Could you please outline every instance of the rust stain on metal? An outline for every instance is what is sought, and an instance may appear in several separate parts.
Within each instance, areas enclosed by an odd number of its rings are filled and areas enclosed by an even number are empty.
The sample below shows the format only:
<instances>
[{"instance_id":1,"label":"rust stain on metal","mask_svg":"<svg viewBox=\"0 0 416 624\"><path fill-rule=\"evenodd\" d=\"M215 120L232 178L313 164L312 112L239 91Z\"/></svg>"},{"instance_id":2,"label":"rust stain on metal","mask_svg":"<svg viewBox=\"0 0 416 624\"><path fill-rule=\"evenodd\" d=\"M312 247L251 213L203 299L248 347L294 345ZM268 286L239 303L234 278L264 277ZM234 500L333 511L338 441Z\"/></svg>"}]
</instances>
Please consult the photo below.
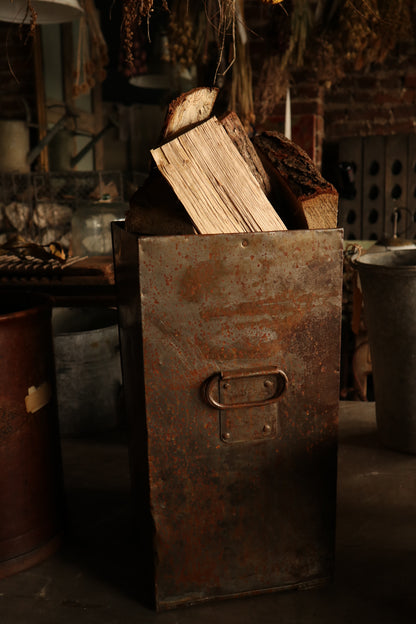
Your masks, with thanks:
<instances>
[{"instance_id":1,"label":"rust stain on metal","mask_svg":"<svg viewBox=\"0 0 416 624\"><path fill-rule=\"evenodd\" d=\"M142 453L142 459L131 456L132 476L142 503L144 494L151 514L143 534L154 570L153 587L155 605L159 610L207 599L318 584L332 574L334 534L342 266L342 236L340 231L297 231L228 235L142 238L118 230L115 239L120 265L128 270L133 284L140 284L140 292L127 291L120 308L127 407L135 438L133 449ZM271 370L283 371L287 379L282 392L278 391ZM140 332L122 321L131 318L134 309L140 322ZM208 390L209 401L201 390L210 378L214 380ZM249 371L263 371L264 377L243 377ZM138 254L137 260L130 254L134 245Z\"/></svg>"}]
</instances>

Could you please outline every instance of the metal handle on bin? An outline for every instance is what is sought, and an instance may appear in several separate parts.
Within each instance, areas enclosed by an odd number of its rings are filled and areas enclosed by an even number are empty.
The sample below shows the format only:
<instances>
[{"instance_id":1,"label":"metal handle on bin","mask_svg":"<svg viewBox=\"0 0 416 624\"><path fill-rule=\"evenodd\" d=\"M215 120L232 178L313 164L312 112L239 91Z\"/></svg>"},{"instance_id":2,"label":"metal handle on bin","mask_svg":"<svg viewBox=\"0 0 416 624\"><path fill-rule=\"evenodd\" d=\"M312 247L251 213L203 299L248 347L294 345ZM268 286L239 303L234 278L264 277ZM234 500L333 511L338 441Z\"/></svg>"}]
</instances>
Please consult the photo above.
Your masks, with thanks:
<instances>
[{"instance_id":1,"label":"metal handle on bin","mask_svg":"<svg viewBox=\"0 0 416 624\"><path fill-rule=\"evenodd\" d=\"M212 407L223 410L265 406L277 402L280 397L286 389L288 382L287 375L281 370L276 367L262 369L258 369L254 371L244 371L222 372L216 373L209 378L204 384L203 389L203 394L206 401ZM265 376L270 376L272 375L276 376L277 382L275 391L272 397L255 401L225 404L218 401L213 397L212 392L214 388L220 381L225 384L231 380Z\"/></svg>"}]
</instances>

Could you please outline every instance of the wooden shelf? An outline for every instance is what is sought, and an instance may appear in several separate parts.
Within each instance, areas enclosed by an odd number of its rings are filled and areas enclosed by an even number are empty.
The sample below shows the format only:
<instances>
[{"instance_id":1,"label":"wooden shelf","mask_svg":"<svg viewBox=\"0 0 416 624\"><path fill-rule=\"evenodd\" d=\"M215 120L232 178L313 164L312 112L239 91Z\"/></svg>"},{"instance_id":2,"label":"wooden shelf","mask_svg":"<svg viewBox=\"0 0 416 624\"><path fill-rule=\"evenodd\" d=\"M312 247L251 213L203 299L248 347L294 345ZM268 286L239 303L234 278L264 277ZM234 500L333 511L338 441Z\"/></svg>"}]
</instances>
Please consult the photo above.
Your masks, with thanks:
<instances>
[{"instance_id":1,"label":"wooden shelf","mask_svg":"<svg viewBox=\"0 0 416 624\"><path fill-rule=\"evenodd\" d=\"M33 292L42 292L51 296L56 306L66 306L101 305L112 306L116 305L116 301L113 262L113 258L109 255L84 258L72 264L56 268L48 266L38 267L24 266L24 262L18 267L0 267L0 292L20 290L27 290Z\"/></svg>"}]
</instances>

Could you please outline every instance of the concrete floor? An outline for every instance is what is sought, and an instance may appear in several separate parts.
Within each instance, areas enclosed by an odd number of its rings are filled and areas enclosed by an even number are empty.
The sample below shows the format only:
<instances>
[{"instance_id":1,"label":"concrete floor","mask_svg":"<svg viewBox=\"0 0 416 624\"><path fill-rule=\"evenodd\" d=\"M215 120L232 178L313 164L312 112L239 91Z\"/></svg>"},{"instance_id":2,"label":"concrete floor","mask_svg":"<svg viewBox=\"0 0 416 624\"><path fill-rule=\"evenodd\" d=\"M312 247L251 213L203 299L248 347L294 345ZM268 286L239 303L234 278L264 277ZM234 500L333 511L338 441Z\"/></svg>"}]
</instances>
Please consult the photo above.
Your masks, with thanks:
<instances>
[{"instance_id":1,"label":"concrete floor","mask_svg":"<svg viewBox=\"0 0 416 624\"><path fill-rule=\"evenodd\" d=\"M339 477L338 488L336 568L334 583L319 589L288 592L212 603L156 614L142 605L139 598L139 562L134 557L134 537L130 522L128 462L125 440L115 436L91 440L63 440L63 455L67 497L70 513L70 532L59 552L34 568L0 581L0 624L209 624L273 624L374 624L415 623L416 609L416 457L382 449L377 440L374 403L341 402L340 414Z\"/></svg>"}]
</instances>

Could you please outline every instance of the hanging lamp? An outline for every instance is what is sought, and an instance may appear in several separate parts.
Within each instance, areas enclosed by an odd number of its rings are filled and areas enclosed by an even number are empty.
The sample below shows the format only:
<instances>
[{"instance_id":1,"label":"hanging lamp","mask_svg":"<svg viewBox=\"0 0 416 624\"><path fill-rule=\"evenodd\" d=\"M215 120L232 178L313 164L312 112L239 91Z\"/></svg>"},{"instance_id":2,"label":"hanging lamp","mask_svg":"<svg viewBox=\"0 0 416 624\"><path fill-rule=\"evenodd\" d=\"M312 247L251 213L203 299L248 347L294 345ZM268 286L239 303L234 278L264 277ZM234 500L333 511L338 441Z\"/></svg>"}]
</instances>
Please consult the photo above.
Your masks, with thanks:
<instances>
[{"instance_id":1,"label":"hanging lamp","mask_svg":"<svg viewBox=\"0 0 416 624\"><path fill-rule=\"evenodd\" d=\"M36 16L36 24L49 24L69 22L78 18L83 14L83 10L78 1L79 0L30 0L30 4ZM0 0L0 21L22 24L23 23L27 24L31 22L32 18L32 13L30 9L28 0Z\"/></svg>"}]
</instances>

